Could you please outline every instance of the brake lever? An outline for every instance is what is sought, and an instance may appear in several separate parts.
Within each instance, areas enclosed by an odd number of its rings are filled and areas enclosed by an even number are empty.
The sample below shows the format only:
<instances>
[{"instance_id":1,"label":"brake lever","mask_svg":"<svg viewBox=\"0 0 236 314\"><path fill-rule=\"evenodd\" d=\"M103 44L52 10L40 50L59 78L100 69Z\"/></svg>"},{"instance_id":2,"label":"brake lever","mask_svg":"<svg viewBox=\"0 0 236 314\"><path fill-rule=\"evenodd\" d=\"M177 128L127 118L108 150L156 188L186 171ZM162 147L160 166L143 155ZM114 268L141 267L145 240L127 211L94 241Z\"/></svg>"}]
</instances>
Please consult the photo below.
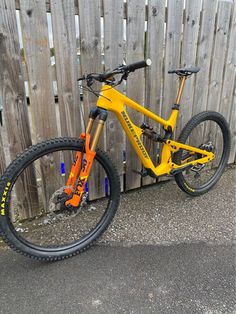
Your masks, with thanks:
<instances>
[{"instance_id":1,"label":"brake lever","mask_svg":"<svg viewBox=\"0 0 236 314\"><path fill-rule=\"evenodd\" d=\"M90 77L87 77L86 80L87 86L90 87L93 85L94 81L94 79Z\"/></svg>"}]
</instances>

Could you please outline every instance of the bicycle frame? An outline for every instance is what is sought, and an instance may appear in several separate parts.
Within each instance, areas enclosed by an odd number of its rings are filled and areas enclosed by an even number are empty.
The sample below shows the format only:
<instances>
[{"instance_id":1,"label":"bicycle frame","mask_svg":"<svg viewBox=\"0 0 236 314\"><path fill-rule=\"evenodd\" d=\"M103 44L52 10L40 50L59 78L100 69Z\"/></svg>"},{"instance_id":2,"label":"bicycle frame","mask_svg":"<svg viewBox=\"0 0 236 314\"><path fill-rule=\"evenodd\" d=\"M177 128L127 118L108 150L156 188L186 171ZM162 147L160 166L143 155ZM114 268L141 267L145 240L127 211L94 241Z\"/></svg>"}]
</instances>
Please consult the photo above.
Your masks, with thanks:
<instances>
[{"instance_id":1,"label":"bicycle frame","mask_svg":"<svg viewBox=\"0 0 236 314\"><path fill-rule=\"evenodd\" d=\"M132 145L148 174L155 177L168 174L175 174L193 166L197 164L204 164L214 159L214 153L195 147L180 143L171 139L176 123L178 117L180 102L186 78L184 76L180 78L180 85L176 100L168 120L164 119L150 111L108 85L104 85L101 90L101 94L98 100L95 108L91 110L88 123L85 132L80 137L86 139L86 145L87 149L85 151L88 156L86 162L90 167L84 169L78 178L78 170L74 171L73 169L79 169L79 164L81 164L81 156L77 155L78 165L73 167L70 176L77 178L79 183L81 183L77 193L79 197L75 195L67 203L77 207L90 171L94 156L90 152L95 152L97 144L107 117L107 111L111 111L115 114L129 139ZM164 137L159 140L163 143L161 155L161 161L156 167L153 163L141 140L141 136L144 132L144 130L132 122L126 110L126 106L144 115L163 126L165 133ZM181 149L188 151L190 156L197 153L202 157L189 161L189 157L179 165L172 161L172 154ZM88 139L86 136L90 138L90 134L94 121L97 117L99 115L99 120L90 148L88 144ZM67 186L70 186L71 180L69 177Z\"/></svg>"},{"instance_id":2,"label":"bicycle frame","mask_svg":"<svg viewBox=\"0 0 236 314\"><path fill-rule=\"evenodd\" d=\"M173 106L171 114L168 120L164 119L138 104L121 93L107 85L104 85L101 90L101 95L98 100L97 107L113 112L116 116L127 135L132 145L143 165L150 172L156 176L160 176L165 174L169 174L175 170L181 170L189 166L193 166L197 164L204 164L214 159L214 154L205 150L177 142L169 138L174 130L178 116L179 110L179 104L186 78L182 76L175 105ZM153 163L140 138L143 133L143 130L132 122L126 110L126 106L131 108L134 110L139 112L160 124L163 125L166 135L164 138L160 164L156 166ZM178 165L173 162L171 157L172 153L176 152L180 149L183 149L192 153L198 153L204 157Z\"/></svg>"}]
</instances>

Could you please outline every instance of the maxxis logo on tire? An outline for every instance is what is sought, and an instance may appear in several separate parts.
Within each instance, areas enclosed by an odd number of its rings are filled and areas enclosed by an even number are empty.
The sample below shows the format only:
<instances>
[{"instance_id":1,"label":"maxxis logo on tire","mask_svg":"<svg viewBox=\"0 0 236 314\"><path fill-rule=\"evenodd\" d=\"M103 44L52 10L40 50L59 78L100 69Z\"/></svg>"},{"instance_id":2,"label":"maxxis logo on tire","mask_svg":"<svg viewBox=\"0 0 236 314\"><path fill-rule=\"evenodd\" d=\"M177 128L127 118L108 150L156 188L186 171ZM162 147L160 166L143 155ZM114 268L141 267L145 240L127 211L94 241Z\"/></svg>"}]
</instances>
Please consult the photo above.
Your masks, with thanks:
<instances>
[{"instance_id":1,"label":"maxxis logo on tire","mask_svg":"<svg viewBox=\"0 0 236 314\"><path fill-rule=\"evenodd\" d=\"M194 192L196 191L190 187L185 183L187 182L184 182L184 185L189 191Z\"/></svg>"},{"instance_id":2,"label":"maxxis logo on tire","mask_svg":"<svg viewBox=\"0 0 236 314\"><path fill-rule=\"evenodd\" d=\"M7 183L4 189L1 200L0 213L1 216L5 216L5 210L7 197L11 184L12 183L8 182Z\"/></svg>"}]
</instances>

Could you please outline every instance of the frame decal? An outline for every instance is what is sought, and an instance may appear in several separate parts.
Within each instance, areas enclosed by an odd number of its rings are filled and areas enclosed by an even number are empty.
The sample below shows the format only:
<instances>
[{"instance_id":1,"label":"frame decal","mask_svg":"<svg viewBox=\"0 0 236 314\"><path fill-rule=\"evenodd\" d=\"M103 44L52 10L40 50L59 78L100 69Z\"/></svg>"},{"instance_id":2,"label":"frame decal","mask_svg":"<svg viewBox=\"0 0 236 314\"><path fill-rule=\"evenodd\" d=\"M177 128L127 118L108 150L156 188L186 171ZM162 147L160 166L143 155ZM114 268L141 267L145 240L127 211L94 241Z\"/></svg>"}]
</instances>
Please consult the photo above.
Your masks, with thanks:
<instances>
[{"instance_id":1,"label":"frame decal","mask_svg":"<svg viewBox=\"0 0 236 314\"><path fill-rule=\"evenodd\" d=\"M145 158L149 158L148 154L145 148L140 140L133 127L130 120L129 119L125 111L122 111L121 114L123 117L134 138Z\"/></svg>"}]
</instances>

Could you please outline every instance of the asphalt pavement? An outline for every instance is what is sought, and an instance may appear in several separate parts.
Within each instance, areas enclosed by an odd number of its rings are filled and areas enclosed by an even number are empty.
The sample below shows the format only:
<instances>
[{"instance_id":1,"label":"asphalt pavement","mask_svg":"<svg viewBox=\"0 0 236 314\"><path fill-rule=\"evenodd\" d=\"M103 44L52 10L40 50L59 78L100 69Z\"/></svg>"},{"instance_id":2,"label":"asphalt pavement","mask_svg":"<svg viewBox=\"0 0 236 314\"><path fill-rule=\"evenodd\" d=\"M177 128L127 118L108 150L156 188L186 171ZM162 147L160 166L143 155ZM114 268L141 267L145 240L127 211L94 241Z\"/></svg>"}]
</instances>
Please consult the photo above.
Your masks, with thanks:
<instances>
[{"instance_id":1,"label":"asphalt pavement","mask_svg":"<svg viewBox=\"0 0 236 314\"><path fill-rule=\"evenodd\" d=\"M84 314L103 313L131 313L144 314L155 313L172 314L202 313L207 314L236 313L235 263L236 255L234 238L235 232L235 167L230 167L216 187L208 193L198 198L190 198L180 191L172 181L129 193L122 197L121 207L111 227L98 244L86 252L71 259L55 263L42 263L28 259L5 248L0 249L0 313L51 313L80 313ZM140 200L145 199L146 204ZM172 198L168 197L171 192Z\"/></svg>"}]
</instances>

